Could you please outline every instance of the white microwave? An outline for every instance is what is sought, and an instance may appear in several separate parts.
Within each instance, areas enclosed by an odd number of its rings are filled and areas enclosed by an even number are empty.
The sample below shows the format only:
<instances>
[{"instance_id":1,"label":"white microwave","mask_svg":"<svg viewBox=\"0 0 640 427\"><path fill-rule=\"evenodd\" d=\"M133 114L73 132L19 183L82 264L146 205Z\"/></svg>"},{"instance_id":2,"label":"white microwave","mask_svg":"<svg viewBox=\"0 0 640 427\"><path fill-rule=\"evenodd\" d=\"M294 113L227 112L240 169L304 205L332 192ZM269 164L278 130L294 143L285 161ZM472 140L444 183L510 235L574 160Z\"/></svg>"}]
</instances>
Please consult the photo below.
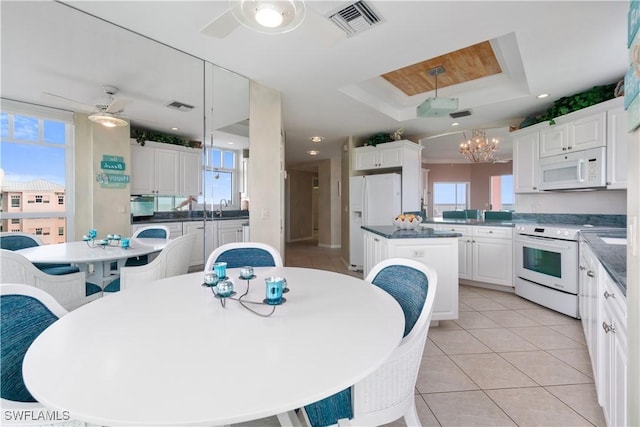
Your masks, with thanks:
<instances>
[{"instance_id":1,"label":"white microwave","mask_svg":"<svg viewBox=\"0 0 640 427\"><path fill-rule=\"evenodd\" d=\"M601 188L606 187L606 147L596 148L543 158L539 160L539 177L540 181L539 189L548 191L553 190L585 189L590 188Z\"/></svg>"}]
</instances>

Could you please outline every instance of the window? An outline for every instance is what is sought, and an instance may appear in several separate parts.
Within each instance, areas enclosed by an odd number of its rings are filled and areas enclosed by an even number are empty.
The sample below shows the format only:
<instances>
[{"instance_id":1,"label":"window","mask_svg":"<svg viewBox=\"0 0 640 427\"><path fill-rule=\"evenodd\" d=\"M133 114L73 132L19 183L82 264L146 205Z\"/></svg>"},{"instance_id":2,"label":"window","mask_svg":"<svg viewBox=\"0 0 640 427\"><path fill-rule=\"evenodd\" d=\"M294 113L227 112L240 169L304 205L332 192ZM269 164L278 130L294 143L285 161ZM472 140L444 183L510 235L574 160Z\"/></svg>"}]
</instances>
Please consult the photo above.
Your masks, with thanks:
<instances>
[{"instance_id":1,"label":"window","mask_svg":"<svg viewBox=\"0 0 640 427\"><path fill-rule=\"evenodd\" d=\"M514 210L514 204L513 175L503 175L499 176L491 176L491 210Z\"/></svg>"},{"instance_id":2,"label":"window","mask_svg":"<svg viewBox=\"0 0 640 427\"><path fill-rule=\"evenodd\" d=\"M73 229L65 230L72 224L73 206L72 195L66 192L66 188L72 188L72 181L73 147L72 143L73 115L68 112L11 101L3 100L0 113L0 168L4 173L4 179L2 199L10 198L10 206L1 219L3 229L9 228L9 224L21 224L22 231L30 230L46 237L63 225L66 233L73 235ZM45 244L61 242L57 239L43 239Z\"/></svg>"},{"instance_id":3,"label":"window","mask_svg":"<svg viewBox=\"0 0 640 427\"><path fill-rule=\"evenodd\" d=\"M433 216L441 216L443 211L454 210L463 210L468 208L468 195L469 183L463 182L435 182L433 189Z\"/></svg>"},{"instance_id":4,"label":"window","mask_svg":"<svg viewBox=\"0 0 640 427\"><path fill-rule=\"evenodd\" d=\"M58 236L64 236L64 227L58 227Z\"/></svg>"},{"instance_id":5,"label":"window","mask_svg":"<svg viewBox=\"0 0 640 427\"><path fill-rule=\"evenodd\" d=\"M204 183L205 187L204 192L208 204L218 206L223 198L230 205L238 205L238 200L234 197L238 192L234 189L238 188L237 180L238 162L238 151L232 150L226 150L215 147L208 152L205 168L205 174ZM203 198L199 197L198 203L203 203Z\"/></svg>"},{"instance_id":6,"label":"window","mask_svg":"<svg viewBox=\"0 0 640 427\"><path fill-rule=\"evenodd\" d=\"M43 232L42 228L35 228L35 235L42 235L43 233Z\"/></svg>"}]
</instances>

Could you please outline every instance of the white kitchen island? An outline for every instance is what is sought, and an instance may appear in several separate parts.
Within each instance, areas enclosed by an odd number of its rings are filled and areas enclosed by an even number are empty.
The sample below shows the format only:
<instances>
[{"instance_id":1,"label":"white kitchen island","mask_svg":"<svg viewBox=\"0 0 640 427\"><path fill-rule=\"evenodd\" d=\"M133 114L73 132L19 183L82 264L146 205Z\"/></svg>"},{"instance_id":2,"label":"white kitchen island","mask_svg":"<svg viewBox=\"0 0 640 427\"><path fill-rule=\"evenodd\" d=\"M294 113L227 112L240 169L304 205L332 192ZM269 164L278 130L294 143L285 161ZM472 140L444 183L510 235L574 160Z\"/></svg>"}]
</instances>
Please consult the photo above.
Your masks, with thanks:
<instances>
[{"instance_id":1,"label":"white kitchen island","mask_svg":"<svg viewBox=\"0 0 640 427\"><path fill-rule=\"evenodd\" d=\"M364 261L363 272L365 277L375 264L385 259L397 257L408 258L421 262L435 270L438 276L438 288L434 304L432 321L458 319L458 241L459 233L441 230L426 227L415 230L400 229L393 226L363 226L364 244Z\"/></svg>"}]
</instances>

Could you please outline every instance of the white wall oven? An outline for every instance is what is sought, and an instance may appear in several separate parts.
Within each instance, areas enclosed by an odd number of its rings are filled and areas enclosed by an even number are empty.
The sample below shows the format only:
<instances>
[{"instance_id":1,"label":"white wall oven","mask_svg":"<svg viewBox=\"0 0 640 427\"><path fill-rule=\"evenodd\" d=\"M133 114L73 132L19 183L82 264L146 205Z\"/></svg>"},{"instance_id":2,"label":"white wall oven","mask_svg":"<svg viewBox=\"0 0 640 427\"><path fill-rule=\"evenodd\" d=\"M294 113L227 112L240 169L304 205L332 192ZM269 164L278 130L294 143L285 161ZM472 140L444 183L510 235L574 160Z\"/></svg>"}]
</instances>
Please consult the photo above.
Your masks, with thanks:
<instances>
[{"instance_id":1,"label":"white wall oven","mask_svg":"<svg viewBox=\"0 0 640 427\"><path fill-rule=\"evenodd\" d=\"M524 298L546 307L575 318L579 318L578 305L578 246L577 237L578 229L532 224L516 226L516 233L514 241L514 257L516 277L515 282L515 293Z\"/></svg>"}]
</instances>

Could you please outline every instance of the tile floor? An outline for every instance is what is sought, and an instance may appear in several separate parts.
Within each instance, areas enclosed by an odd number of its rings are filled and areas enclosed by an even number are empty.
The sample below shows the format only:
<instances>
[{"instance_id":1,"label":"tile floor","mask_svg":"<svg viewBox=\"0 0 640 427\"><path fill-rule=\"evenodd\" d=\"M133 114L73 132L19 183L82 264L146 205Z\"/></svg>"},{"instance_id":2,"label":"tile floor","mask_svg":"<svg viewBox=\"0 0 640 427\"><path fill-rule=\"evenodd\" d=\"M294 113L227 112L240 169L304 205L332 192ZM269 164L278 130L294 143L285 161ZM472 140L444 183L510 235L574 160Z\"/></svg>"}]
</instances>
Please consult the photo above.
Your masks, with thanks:
<instances>
[{"instance_id":1,"label":"tile floor","mask_svg":"<svg viewBox=\"0 0 640 427\"><path fill-rule=\"evenodd\" d=\"M590 362L580 322L547 309L508 293L463 285L459 292L459 318L454 321L441 321L437 327L431 327L416 385L416 404L422 426L605 426L602 411L597 401ZM314 246L312 242L287 244L285 264L336 271L357 276L362 274L351 272L342 264L340 249L325 249ZM279 426L276 418L272 417L240 425L245 426ZM401 420L390 425L394 427L405 425Z\"/></svg>"}]
</instances>

